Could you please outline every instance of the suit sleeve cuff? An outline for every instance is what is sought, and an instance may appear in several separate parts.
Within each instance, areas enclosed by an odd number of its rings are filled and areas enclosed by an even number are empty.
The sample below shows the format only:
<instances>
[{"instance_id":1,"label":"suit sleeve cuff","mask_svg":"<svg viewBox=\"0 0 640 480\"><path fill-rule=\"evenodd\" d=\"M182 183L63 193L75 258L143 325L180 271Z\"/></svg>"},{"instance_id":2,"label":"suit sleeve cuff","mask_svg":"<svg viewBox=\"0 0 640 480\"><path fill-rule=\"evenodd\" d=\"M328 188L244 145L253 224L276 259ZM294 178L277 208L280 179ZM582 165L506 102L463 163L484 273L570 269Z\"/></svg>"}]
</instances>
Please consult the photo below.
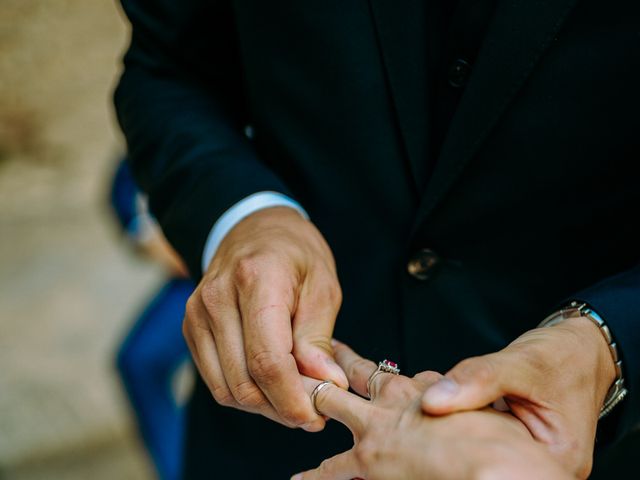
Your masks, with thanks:
<instances>
[{"instance_id":1,"label":"suit sleeve cuff","mask_svg":"<svg viewBox=\"0 0 640 480\"><path fill-rule=\"evenodd\" d=\"M209 265L219 247L221 242L233 227L246 217L260 210L275 207L287 207L295 209L305 218L309 218L307 213L300 204L289 197L281 193L269 191L265 191L252 194L233 205L220 216L211 229L206 241L202 257L202 271L206 272Z\"/></svg>"},{"instance_id":2,"label":"suit sleeve cuff","mask_svg":"<svg viewBox=\"0 0 640 480\"><path fill-rule=\"evenodd\" d=\"M573 299L585 302L601 316L609 328L616 341L623 366L623 374L629 394L621 403L614 408L613 413L601 421L603 433L600 438L607 444L618 439L636 425L640 419L640 401L639 397L640 383L640 266L631 270L608 279L594 286L575 295Z\"/></svg>"}]
</instances>

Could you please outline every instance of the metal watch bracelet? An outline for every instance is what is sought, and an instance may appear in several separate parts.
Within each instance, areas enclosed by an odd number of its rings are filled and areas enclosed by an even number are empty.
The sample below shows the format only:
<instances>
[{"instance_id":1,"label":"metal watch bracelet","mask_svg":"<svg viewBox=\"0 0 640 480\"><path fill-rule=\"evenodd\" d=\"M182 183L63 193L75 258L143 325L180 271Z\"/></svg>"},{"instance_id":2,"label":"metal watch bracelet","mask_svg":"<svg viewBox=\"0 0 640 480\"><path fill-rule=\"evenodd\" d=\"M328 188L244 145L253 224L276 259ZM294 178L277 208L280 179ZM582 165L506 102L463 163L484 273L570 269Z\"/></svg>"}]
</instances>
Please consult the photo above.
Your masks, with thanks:
<instances>
[{"instance_id":1,"label":"metal watch bracelet","mask_svg":"<svg viewBox=\"0 0 640 480\"><path fill-rule=\"evenodd\" d=\"M614 407L624 399L628 392L624 385L624 381L622 369L622 361L619 359L617 347L609 329L601 317L595 312L585 303L574 301L566 308L564 308L550 315L539 324L537 328L549 327L557 324L564 320L571 318L584 317L593 322L600 330L606 340L615 365L616 373L616 379L608 391L599 415L599 419L601 419L611 412Z\"/></svg>"}]
</instances>

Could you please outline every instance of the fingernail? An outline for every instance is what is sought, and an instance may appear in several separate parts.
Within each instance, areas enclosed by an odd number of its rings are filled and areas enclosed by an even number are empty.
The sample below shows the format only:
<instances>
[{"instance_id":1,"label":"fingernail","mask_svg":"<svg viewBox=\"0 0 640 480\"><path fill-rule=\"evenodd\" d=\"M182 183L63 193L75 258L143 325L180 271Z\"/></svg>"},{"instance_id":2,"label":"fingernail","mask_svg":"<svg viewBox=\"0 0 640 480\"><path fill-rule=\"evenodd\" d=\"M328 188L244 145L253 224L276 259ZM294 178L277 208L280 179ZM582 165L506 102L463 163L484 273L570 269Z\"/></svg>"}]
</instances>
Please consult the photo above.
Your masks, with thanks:
<instances>
[{"instance_id":1,"label":"fingernail","mask_svg":"<svg viewBox=\"0 0 640 480\"><path fill-rule=\"evenodd\" d=\"M289 479L292 480L300 480L302 479L302 475L303 474L299 473L294 475Z\"/></svg>"},{"instance_id":2,"label":"fingernail","mask_svg":"<svg viewBox=\"0 0 640 480\"><path fill-rule=\"evenodd\" d=\"M334 360L329 357L326 358L326 363L329 367L332 373L332 377L337 385L343 388L348 388L348 380L343 370Z\"/></svg>"},{"instance_id":3,"label":"fingernail","mask_svg":"<svg viewBox=\"0 0 640 480\"><path fill-rule=\"evenodd\" d=\"M307 432L311 433L315 433L320 431L324 428L324 423L319 420L316 420L302 425L300 428Z\"/></svg>"},{"instance_id":4,"label":"fingernail","mask_svg":"<svg viewBox=\"0 0 640 480\"><path fill-rule=\"evenodd\" d=\"M331 343L332 347L336 347L339 343L336 339L332 338L331 341Z\"/></svg>"},{"instance_id":5,"label":"fingernail","mask_svg":"<svg viewBox=\"0 0 640 480\"><path fill-rule=\"evenodd\" d=\"M454 398L460 389L459 385L451 379L445 378L432 385L425 393L423 398L425 402L433 406L438 406L443 404Z\"/></svg>"}]
</instances>

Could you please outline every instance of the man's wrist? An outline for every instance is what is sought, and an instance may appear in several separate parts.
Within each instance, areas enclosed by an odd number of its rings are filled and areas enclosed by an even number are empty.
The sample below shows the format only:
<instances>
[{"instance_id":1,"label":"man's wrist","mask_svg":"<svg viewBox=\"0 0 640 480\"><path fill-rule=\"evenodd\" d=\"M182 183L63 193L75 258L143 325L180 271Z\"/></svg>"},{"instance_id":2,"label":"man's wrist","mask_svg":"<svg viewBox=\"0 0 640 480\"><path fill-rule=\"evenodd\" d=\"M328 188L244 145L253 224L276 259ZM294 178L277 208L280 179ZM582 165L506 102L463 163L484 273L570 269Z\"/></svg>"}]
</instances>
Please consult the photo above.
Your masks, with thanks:
<instances>
[{"instance_id":1,"label":"man's wrist","mask_svg":"<svg viewBox=\"0 0 640 480\"><path fill-rule=\"evenodd\" d=\"M562 323L564 327L572 329L578 335L581 340L581 344L585 347L585 351L595 352L597 368L596 375L598 379L600 397L604 398L609 389L616 379L616 372L614 360L610 352L608 343L598 327L589 319L583 316L565 319Z\"/></svg>"},{"instance_id":2,"label":"man's wrist","mask_svg":"<svg viewBox=\"0 0 640 480\"><path fill-rule=\"evenodd\" d=\"M566 307L552 314L540 323L539 327L553 326L561 323L579 335L589 347L583 351L596 353L596 365L597 391L598 397L603 403L600 415L600 419L608 414L627 394L622 373L622 363L618 355L617 346L612 337L611 333L602 318L585 303L573 301Z\"/></svg>"},{"instance_id":3,"label":"man's wrist","mask_svg":"<svg viewBox=\"0 0 640 480\"><path fill-rule=\"evenodd\" d=\"M243 199L235 204L222 214L212 227L206 241L202 257L202 271L206 272L210 263L222 241L233 227L245 218L256 212L267 208L280 207L287 207L297 211L299 214L308 219L308 215L302 206L297 202L285 195L277 192L263 191L251 195Z\"/></svg>"}]
</instances>

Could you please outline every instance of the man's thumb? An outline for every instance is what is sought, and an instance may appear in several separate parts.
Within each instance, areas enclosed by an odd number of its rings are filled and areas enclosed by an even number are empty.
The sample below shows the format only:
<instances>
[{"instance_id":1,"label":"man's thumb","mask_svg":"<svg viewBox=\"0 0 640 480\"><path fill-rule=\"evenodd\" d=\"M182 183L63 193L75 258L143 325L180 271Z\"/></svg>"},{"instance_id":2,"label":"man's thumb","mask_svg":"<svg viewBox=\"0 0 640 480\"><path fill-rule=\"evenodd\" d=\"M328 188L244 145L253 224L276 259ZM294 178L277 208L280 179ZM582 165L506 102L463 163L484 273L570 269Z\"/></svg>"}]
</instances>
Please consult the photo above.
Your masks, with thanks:
<instances>
[{"instance_id":1,"label":"man's thumb","mask_svg":"<svg viewBox=\"0 0 640 480\"><path fill-rule=\"evenodd\" d=\"M349 384L345 373L342 369L335 361L332 353L328 352L324 344L324 339L321 344L308 338L303 337L296 343L294 338L294 356L301 374L320 380L331 380L337 385L347 390Z\"/></svg>"},{"instance_id":2,"label":"man's thumb","mask_svg":"<svg viewBox=\"0 0 640 480\"><path fill-rule=\"evenodd\" d=\"M337 310L326 304L322 305L316 302L300 302L293 321L293 354L298 366L300 373L319 380L331 380L344 389L348 388L348 381L346 375L340 366L334 360L331 343Z\"/></svg>"},{"instance_id":3,"label":"man's thumb","mask_svg":"<svg viewBox=\"0 0 640 480\"><path fill-rule=\"evenodd\" d=\"M501 382L502 374L500 370L503 364L495 359L491 354L486 356L469 358L459 363L440 380L429 387L423 395L421 405L424 412L433 415L440 415L460 411L484 408L504 395Z\"/></svg>"}]
</instances>

